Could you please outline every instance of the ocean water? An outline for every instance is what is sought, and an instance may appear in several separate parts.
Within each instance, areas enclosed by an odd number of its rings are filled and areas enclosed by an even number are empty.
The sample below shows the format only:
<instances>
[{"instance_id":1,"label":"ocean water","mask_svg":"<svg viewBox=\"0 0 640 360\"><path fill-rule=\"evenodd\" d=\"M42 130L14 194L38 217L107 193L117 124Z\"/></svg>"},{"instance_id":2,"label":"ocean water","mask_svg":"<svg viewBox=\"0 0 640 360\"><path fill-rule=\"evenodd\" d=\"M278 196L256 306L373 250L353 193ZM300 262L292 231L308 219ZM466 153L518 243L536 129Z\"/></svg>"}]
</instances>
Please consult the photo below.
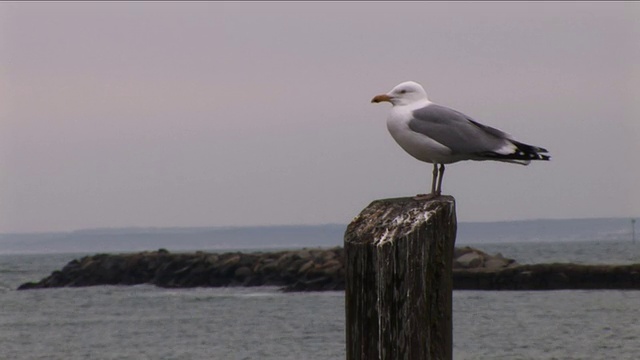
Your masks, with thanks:
<instances>
[{"instance_id":1,"label":"ocean water","mask_svg":"<svg viewBox=\"0 0 640 360\"><path fill-rule=\"evenodd\" d=\"M37 280L62 267L69 261L85 254L42 254L38 255L0 255L0 359L310 359L344 359L344 297L342 292L304 293L281 293L275 288L226 288L162 289L146 285L130 287L109 286L16 291L16 287L23 282ZM453 299L454 359L638 359L640 351L640 291L520 291L506 292L484 291L454 291ZM522 263L551 262L618 263L640 262L640 244L619 241L575 242L560 243L473 244L488 253L499 252Z\"/></svg>"}]
</instances>

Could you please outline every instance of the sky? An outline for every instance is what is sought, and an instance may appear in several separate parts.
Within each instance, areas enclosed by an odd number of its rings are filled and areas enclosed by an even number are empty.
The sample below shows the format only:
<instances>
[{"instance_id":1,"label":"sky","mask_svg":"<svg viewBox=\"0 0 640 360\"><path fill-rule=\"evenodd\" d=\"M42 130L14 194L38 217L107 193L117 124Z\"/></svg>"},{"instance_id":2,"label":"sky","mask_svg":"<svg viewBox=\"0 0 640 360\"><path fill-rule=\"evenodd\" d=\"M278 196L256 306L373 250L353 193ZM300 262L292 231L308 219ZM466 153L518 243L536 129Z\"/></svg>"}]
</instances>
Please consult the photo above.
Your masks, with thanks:
<instances>
[{"instance_id":1,"label":"sky","mask_svg":"<svg viewBox=\"0 0 640 360\"><path fill-rule=\"evenodd\" d=\"M640 3L628 2L41 2L1 2L0 7L0 233L60 231L100 227L241 226L259 225L347 223L374 199L422 194L430 190L431 165L414 160L395 143L385 127L390 104L370 104L370 99L409 79L423 84L432 101L461 111L480 122L504 130L519 141L548 148L553 160L524 166L495 162L461 162L447 166L442 192L455 196L458 221L491 221L640 216Z\"/></svg>"}]
</instances>

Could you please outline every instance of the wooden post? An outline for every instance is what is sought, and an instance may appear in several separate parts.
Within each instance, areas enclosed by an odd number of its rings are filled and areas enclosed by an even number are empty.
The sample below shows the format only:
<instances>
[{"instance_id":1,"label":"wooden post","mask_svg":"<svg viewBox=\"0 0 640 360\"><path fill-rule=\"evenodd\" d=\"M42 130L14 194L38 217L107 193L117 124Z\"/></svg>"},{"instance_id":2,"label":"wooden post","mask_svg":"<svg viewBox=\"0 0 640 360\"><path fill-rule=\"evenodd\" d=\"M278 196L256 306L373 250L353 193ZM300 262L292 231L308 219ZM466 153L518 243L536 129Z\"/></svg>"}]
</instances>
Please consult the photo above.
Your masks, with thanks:
<instances>
[{"instance_id":1,"label":"wooden post","mask_svg":"<svg viewBox=\"0 0 640 360\"><path fill-rule=\"evenodd\" d=\"M452 359L452 263L456 229L455 199L449 196L442 196L430 201L408 198L386 199L374 201L357 216L348 226L344 237L346 281L346 334L347 360L400 359L443 360Z\"/></svg>"}]
</instances>

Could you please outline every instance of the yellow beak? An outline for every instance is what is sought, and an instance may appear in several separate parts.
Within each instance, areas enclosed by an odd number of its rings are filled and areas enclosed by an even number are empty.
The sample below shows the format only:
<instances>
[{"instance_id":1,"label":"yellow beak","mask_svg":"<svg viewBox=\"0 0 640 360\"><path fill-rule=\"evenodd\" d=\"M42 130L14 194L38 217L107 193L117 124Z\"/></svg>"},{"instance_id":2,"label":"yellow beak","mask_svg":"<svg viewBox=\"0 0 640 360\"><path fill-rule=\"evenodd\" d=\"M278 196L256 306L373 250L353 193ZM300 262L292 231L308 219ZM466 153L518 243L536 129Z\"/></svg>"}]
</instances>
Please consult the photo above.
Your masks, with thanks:
<instances>
[{"instance_id":1,"label":"yellow beak","mask_svg":"<svg viewBox=\"0 0 640 360\"><path fill-rule=\"evenodd\" d=\"M391 102L391 97L386 94L382 94L374 97L371 101L373 103L387 102Z\"/></svg>"}]
</instances>

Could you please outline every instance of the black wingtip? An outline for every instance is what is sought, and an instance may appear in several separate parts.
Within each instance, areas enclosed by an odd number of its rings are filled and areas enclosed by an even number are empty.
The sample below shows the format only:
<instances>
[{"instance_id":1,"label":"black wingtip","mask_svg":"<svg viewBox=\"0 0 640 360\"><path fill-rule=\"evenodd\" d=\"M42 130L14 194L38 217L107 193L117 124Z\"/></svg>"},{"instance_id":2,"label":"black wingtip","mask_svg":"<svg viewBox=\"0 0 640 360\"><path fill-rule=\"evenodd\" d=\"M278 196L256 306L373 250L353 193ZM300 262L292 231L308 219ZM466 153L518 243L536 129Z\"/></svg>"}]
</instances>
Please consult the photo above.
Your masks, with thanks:
<instances>
[{"instance_id":1,"label":"black wingtip","mask_svg":"<svg viewBox=\"0 0 640 360\"><path fill-rule=\"evenodd\" d=\"M528 160L540 160L547 161L551 159L551 155L548 155L548 150L544 148L530 145L514 141L511 142L517 147L518 151L513 155L522 156L522 157L517 159Z\"/></svg>"}]
</instances>

